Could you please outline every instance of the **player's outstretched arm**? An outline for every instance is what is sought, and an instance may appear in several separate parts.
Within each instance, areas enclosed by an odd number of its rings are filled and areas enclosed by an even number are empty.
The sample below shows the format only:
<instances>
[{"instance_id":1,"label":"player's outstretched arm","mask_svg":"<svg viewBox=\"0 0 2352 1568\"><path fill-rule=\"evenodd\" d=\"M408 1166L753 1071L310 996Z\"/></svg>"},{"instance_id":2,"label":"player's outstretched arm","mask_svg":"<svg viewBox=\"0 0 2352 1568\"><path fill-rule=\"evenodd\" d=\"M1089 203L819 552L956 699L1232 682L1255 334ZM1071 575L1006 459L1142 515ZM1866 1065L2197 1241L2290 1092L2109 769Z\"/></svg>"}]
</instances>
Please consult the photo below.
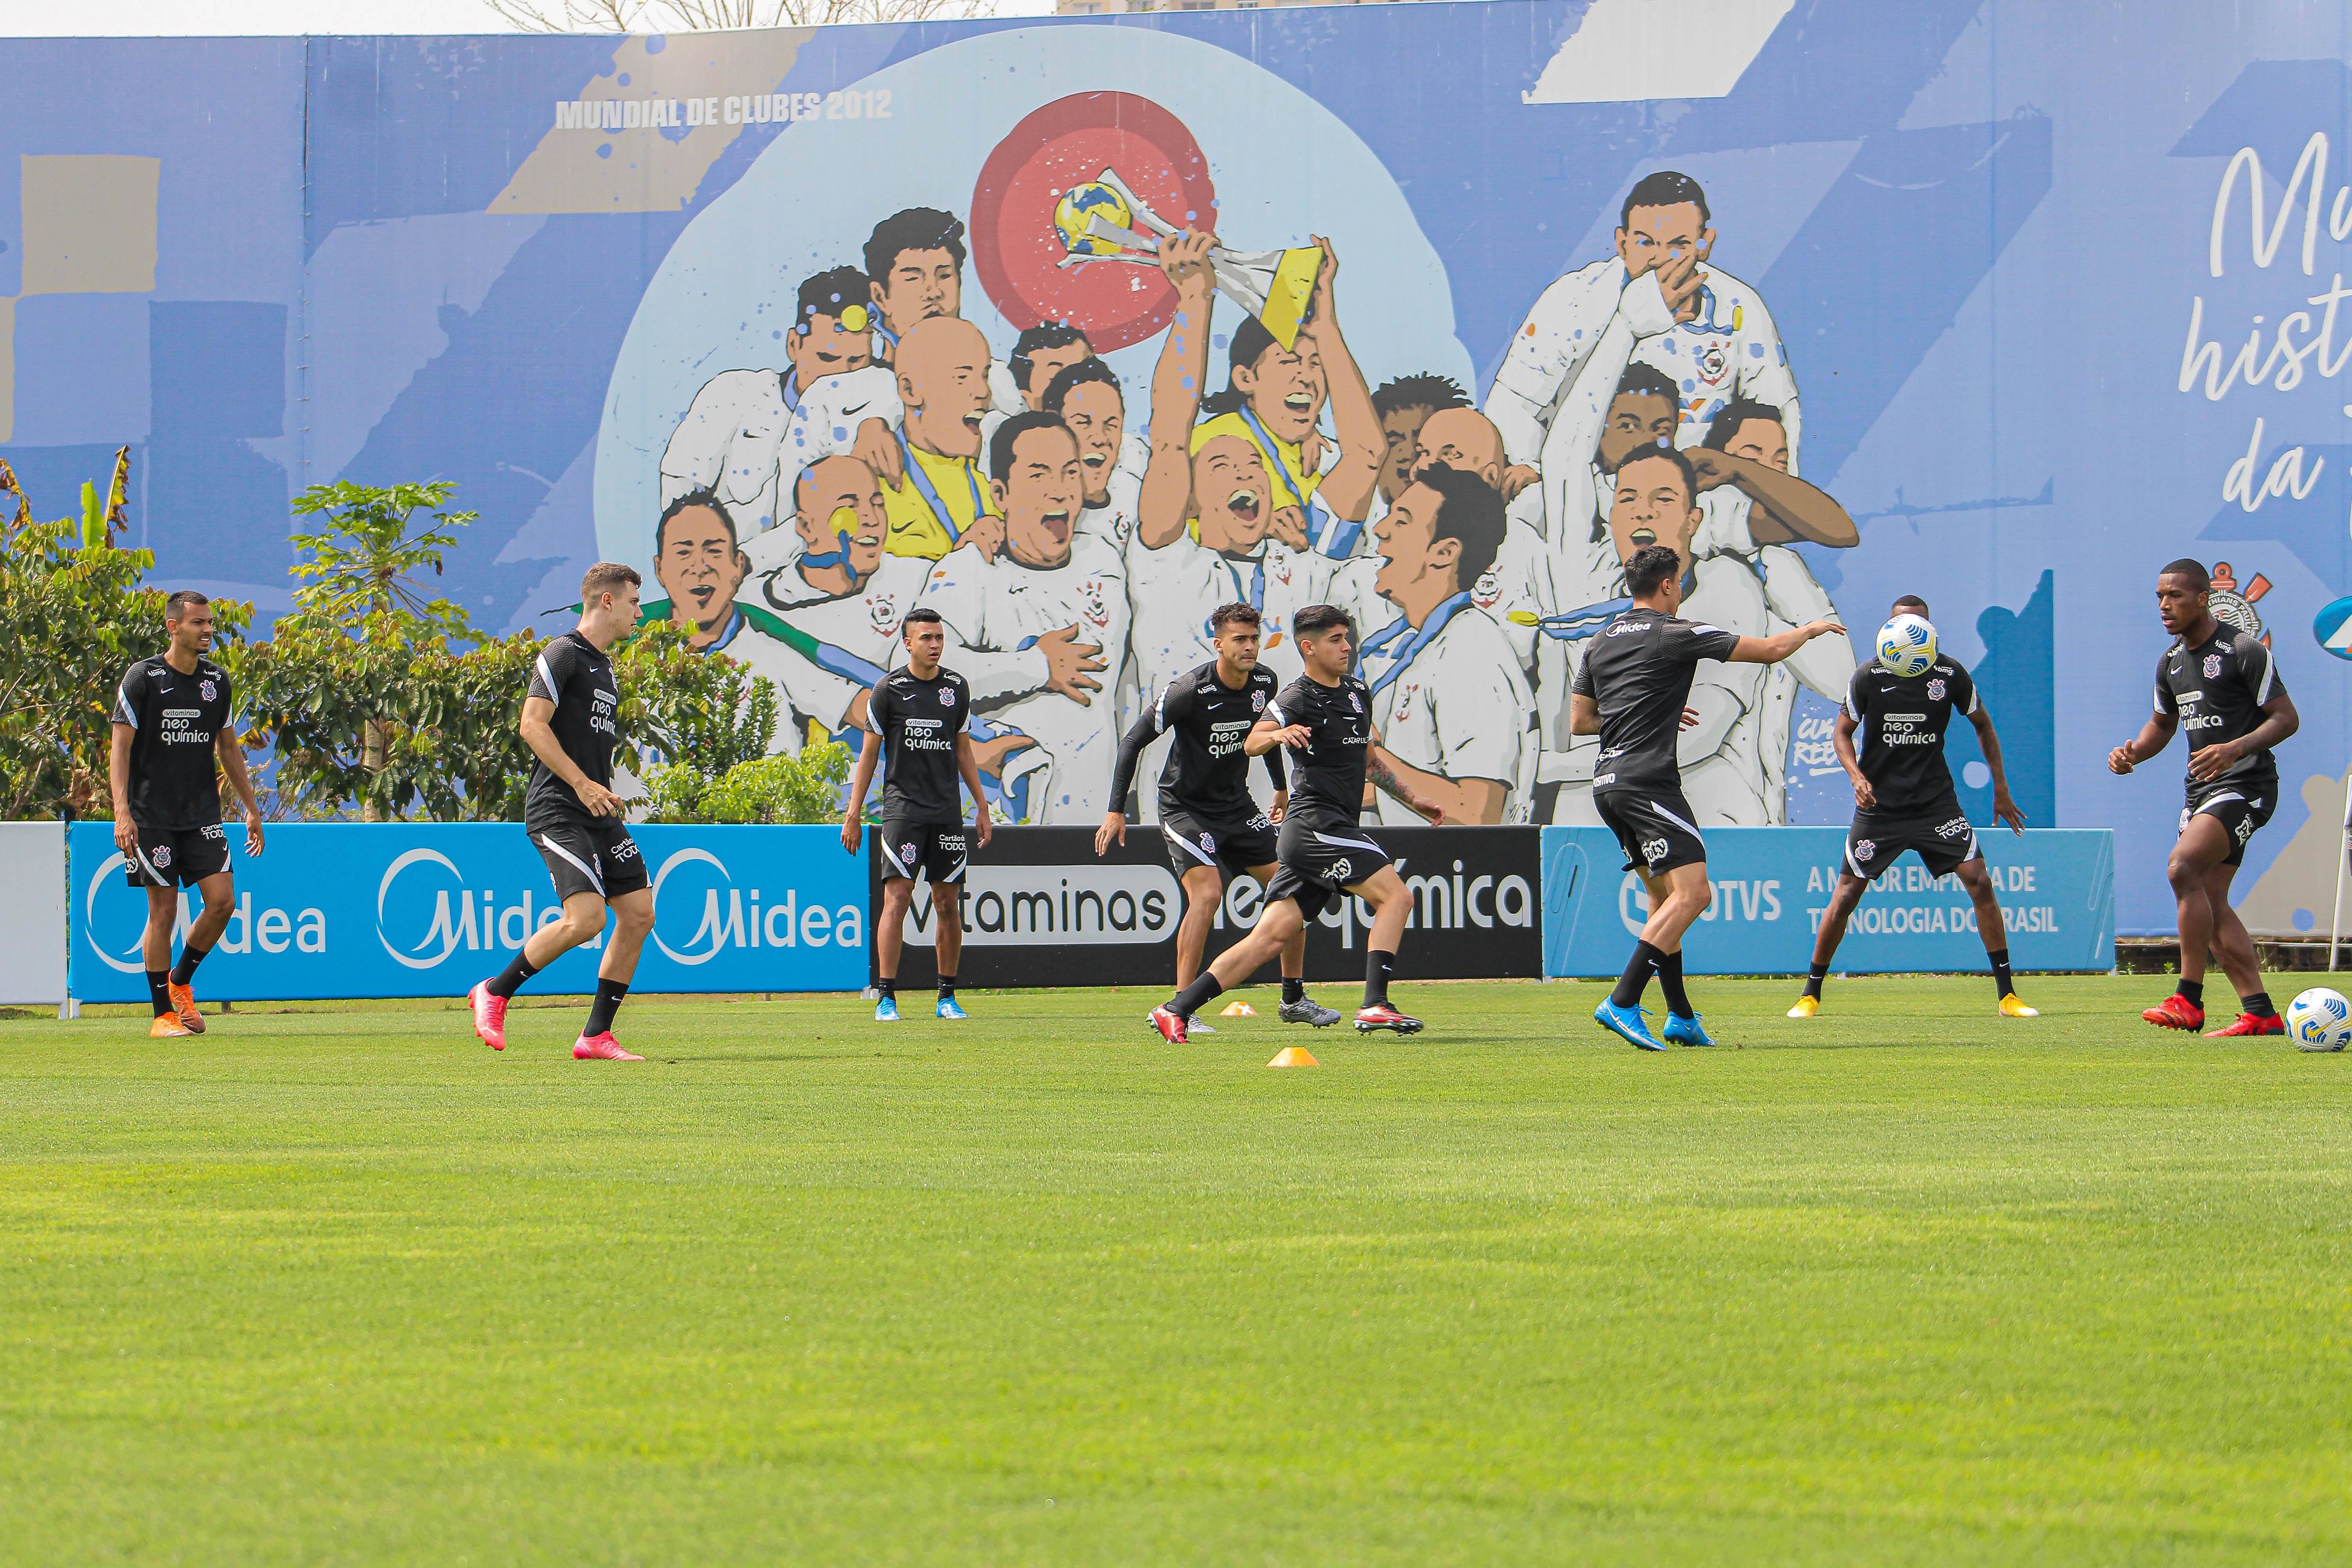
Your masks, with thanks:
<instances>
[{"instance_id":1,"label":"player's outstretched arm","mask_svg":"<svg viewBox=\"0 0 2352 1568\"><path fill-rule=\"evenodd\" d=\"M972 740L968 732L959 732L957 739L957 758L959 772L966 789L970 792L975 805L975 831L977 847L986 847L992 835L992 824L990 810L982 789L976 752Z\"/></svg>"},{"instance_id":2,"label":"player's outstretched arm","mask_svg":"<svg viewBox=\"0 0 2352 1568\"><path fill-rule=\"evenodd\" d=\"M2112 750L2107 762L2111 771L2119 775L2131 773L2137 763L2147 760L2164 750L2178 728L2178 715L2158 710L2153 713L2137 736L2131 741Z\"/></svg>"},{"instance_id":3,"label":"player's outstretched arm","mask_svg":"<svg viewBox=\"0 0 2352 1568\"><path fill-rule=\"evenodd\" d=\"M1178 306L1151 380L1150 454L1138 496L1137 537L1146 549L1160 549L1174 542L1193 513L1191 437L1208 372L1211 317L1213 307L1213 276L1207 258L1215 236L1190 230L1161 242L1160 267L1178 293Z\"/></svg>"},{"instance_id":4,"label":"player's outstretched arm","mask_svg":"<svg viewBox=\"0 0 2352 1568\"><path fill-rule=\"evenodd\" d=\"M1739 637L1727 661L1776 664L1788 658L1813 638L1833 633L1843 634L1846 628L1835 620L1823 619L1783 630L1766 637Z\"/></svg>"},{"instance_id":5,"label":"player's outstretched arm","mask_svg":"<svg viewBox=\"0 0 2352 1568\"><path fill-rule=\"evenodd\" d=\"M862 818L866 800L880 756L881 736L869 728L863 737L859 757L855 768L844 816L842 837L845 850L854 856L857 853L862 834Z\"/></svg>"},{"instance_id":6,"label":"player's outstretched arm","mask_svg":"<svg viewBox=\"0 0 2352 1568\"><path fill-rule=\"evenodd\" d=\"M1850 779L1857 806L1866 810L1875 806L1874 787L1860 766L1854 739L1856 725L1850 711L1842 706L1833 725L1832 741L1835 754Z\"/></svg>"},{"instance_id":7,"label":"player's outstretched arm","mask_svg":"<svg viewBox=\"0 0 2352 1568\"><path fill-rule=\"evenodd\" d=\"M247 760L233 724L228 724L215 736L215 748L221 766L243 808L247 837L247 853L257 857L263 853L265 835L262 818Z\"/></svg>"},{"instance_id":8,"label":"player's outstretched arm","mask_svg":"<svg viewBox=\"0 0 2352 1568\"><path fill-rule=\"evenodd\" d=\"M2024 815L2016 805L2010 793L1998 734L1988 710L1979 702L1970 716L1993 784L1994 814L1996 819L2009 826L2014 834L2022 835L2026 821Z\"/></svg>"},{"instance_id":9,"label":"player's outstretched arm","mask_svg":"<svg viewBox=\"0 0 2352 1568\"><path fill-rule=\"evenodd\" d=\"M1360 522L1369 512L1385 448L1385 436L1368 385L1347 344L1338 319L1336 298L1337 256L1327 237L1314 237L1323 254L1317 288L1316 341L1320 350L1340 456L1318 489L1322 499L1336 517Z\"/></svg>"},{"instance_id":10,"label":"player's outstretched arm","mask_svg":"<svg viewBox=\"0 0 2352 1568\"><path fill-rule=\"evenodd\" d=\"M2214 779L2244 757L2277 747L2299 730L2299 716L2288 694L2281 690L2263 705L2264 721L2253 730L2238 739L2205 747L2193 755L2188 767L2191 777L2202 783Z\"/></svg>"},{"instance_id":11,"label":"player's outstretched arm","mask_svg":"<svg viewBox=\"0 0 2352 1568\"><path fill-rule=\"evenodd\" d=\"M1442 826L1447 819L1448 813L1443 801L1420 794L1411 780L1422 777L1417 771L1407 768L1375 742L1369 750L1366 764L1366 781L1396 799L1428 820L1431 826Z\"/></svg>"},{"instance_id":12,"label":"player's outstretched arm","mask_svg":"<svg viewBox=\"0 0 2352 1568\"><path fill-rule=\"evenodd\" d=\"M1796 477L1758 461L1701 447L1685 453L1692 461L1703 490L1727 482L1750 497L1755 505L1750 522L1750 536L1759 546L1802 541L1843 549L1859 544L1859 531L1843 506L1822 490Z\"/></svg>"},{"instance_id":13,"label":"player's outstretched arm","mask_svg":"<svg viewBox=\"0 0 2352 1568\"><path fill-rule=\"evenodd\" d=\"M1280 725L1271 719L1260 718L1244 739L1244 751L1246 755L1260 756L1278 746L1286 745L1305 750L1310 745L1312 733L1308 727L1303 724Z\"/></svg>"}]
</instances>

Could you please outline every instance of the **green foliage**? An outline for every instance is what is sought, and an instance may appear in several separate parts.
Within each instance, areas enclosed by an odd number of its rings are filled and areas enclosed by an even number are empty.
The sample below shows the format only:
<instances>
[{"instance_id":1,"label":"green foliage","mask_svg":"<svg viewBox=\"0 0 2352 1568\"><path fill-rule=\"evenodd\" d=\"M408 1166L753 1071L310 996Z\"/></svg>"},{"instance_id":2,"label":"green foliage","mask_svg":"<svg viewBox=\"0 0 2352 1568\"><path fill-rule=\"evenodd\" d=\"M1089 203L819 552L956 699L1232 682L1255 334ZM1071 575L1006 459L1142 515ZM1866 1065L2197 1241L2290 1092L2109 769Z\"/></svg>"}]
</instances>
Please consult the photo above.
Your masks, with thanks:
<instances>
[{"instance_id":1,"label":"green foliage","mask_svg":"<svg viewBox=\"0 0 2352 1568\"><path fill-rule=\"evenodd\" d=\"M462 607L445 598L426 596L414 576L428 565L436 577L444 571L447 552L459 541L457 529L478 518L476 512L445 510L456 487L449 481L376 487L342 481L307 489L290 503L294 515L324 517L327 526L317 532L293 534L289 542L310 555L290 570L305 585L295 593L299 613L333 621L348 621L364 614L390 613L400 629L413 637L429 626L446 638L481 639ZM424 521L414 521L417 512L430 510Z\"/></svg>"},{"instance_id":2,"label":"green foliage","mask_svg":"<svg viewBox=\"0 0 2352 1568\"><path fill-rule=\"evenodd\" d=\"M614 651L615 675L623 692L618 721L622 740L671 761L690 761L706 773L723 774L741 762L764 757L773 741L780 716L774 684L732 660L692 651L687 645L695 628L670 621L650 621L643 624Z\"/></svg>"},{"instance_id":3,"label":"green foliage","mask_svg":"<svg viewBox=\"0 0 2352 1568\"><path fill-rule=\"evenodd\" d=\"M688 824L821 824L834 821L840 812L841 791L853 761L847 748L835 742L823 742L796 755L781 755L740 762L715 777L688 762L673 763L656 771L649 779L653 822Z\"/></svg>"}]
</instances>

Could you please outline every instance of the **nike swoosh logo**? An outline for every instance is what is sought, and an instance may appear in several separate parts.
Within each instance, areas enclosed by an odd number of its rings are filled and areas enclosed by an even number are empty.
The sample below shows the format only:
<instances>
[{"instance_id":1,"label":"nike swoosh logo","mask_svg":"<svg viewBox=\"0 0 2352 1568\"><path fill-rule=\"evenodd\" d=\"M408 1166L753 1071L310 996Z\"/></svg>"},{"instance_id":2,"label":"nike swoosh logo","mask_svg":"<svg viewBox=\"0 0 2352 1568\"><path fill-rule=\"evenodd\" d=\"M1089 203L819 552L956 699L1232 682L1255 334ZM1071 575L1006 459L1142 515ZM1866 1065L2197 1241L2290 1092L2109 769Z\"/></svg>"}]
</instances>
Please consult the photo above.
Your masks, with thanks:
<instances>
[{"instance_id":1,"label":"nike swoosh logo","mask_svg":"<svg viewBox=\"0 0 2352 1568\"><path fill-rule=\"evenodd\" d=\"M841 412L844 417L856 415L864 410L870 404L870 400L866 402L845 407Z\"/></svg>"}]
</instances>

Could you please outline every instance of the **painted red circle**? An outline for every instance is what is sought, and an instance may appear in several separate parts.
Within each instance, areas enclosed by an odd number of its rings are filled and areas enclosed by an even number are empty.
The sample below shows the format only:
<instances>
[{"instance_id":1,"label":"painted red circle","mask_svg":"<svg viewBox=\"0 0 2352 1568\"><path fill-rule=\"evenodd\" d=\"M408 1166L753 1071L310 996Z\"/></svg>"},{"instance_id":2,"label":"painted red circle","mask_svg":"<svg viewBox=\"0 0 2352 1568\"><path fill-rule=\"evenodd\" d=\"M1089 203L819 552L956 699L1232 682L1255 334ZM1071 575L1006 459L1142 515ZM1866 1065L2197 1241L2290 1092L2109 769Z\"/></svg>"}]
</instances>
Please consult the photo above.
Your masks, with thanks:
<instances>
[{"instance_id":1,"label":"painted red circle","mask_svg":"<svg viewBox=\"0 0 2352 1568\"><path fill-rule=\"evenodd\" d=\"M1163 329L1173 314L1176 294L1156 269L1110 260L1062 269L1066 250L1052 224L1061 193L1109 169L1167 222L1179 226L1213 227L1216 196L1204 157L1191 133L1172 113L1148 99L1118 91L1066 96L1030 113L1000 142L982 167L971 205L971 251L976 275L992 303L1017 329L1059 321L1080 328L1098 353L1142 342Z\"/></svg>"}]
</instances>

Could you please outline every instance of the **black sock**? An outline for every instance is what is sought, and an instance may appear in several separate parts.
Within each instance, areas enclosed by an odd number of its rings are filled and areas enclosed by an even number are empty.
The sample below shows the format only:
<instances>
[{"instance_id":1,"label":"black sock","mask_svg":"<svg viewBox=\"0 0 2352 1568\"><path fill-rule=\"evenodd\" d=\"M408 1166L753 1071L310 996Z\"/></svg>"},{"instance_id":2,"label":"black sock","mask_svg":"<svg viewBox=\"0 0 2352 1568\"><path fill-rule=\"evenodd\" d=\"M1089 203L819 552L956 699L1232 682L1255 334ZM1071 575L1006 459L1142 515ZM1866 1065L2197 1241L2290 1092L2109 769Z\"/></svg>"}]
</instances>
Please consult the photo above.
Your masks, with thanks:
<instances>
[{"instance_id":1,"label":"black sock","mask_svg":"<svg viewBox=\"0 0 2352 1568\"><path fill-rule=\"evenodd\" d=\"M628 983L600 978L583 1037L592 1038L609 1032L618 1009L629 988Z\"/></svg>"},{"instance_id":2,"label":"black sock","mask_svg":"<svg viewBox=\"0 0 2352 1568\"><path fill-rule=\"evenodd\" d=\"M2192 1005L2202 1010L2203 984L2201 980L2193 981L2183 978L2179 984L2177 992Z\"/></svg>"},{"instance_id":3,"label":"black sock","mask_svg":"<svg viewBox=\"0 0 2352 1568\"><path fill-rule=\"evenodd\" d=\"M510 999L523 984L539 971L519 950L511 962L499 974L485 984L484 988L489 994Z\"/></svg>"},{"instance_id":4,"label":"black sock","mask_svg":"<svg viewBox=\"0 0 2352 1568\"><path fill-rule=\"evenodd\" d=\"M1363 1003L1365 1007L1388 1005L1387 988L1395 968L1395 955L1391 952L1368 951Z\"/></svg>"},{"instance_id":5,"label":"black sock","mask_svg":"<svg viewBox=\"0 0 2352 1568\"><path fill-rule=\"evenodd\" d=\"M2274 1016L2275 1009L2267 993L2259 991L2242 997L2242 1011L2256 1017L2267 1017Z\"/></svg>"},{"instance_id":6,"label":"black sock","mask_svg":"<svg viewBox=\"0 0 2352 1568\"><path fill-rule=\"evenodd\" d=\"M1638 941L1633 954L1610 998L1612 1005L1622 1007L1631 1007L1638 1005L1651 976L1655 973L1661 953L1646 941Z\"/></svg>"},{"instance_id":7,"label":"black sock","mask_svg":"<svg viewBox=\"0 0 2352 1568\"><path fill-rule=\"evenodd\" d=\"M895 977L881 977L877 979L876 985L879 999L895 999Z\"/></svg>"},{"instance_id":8,"label":"black sock","mask_svg":"<svg viewBox=\"0 0 2352 1568\"><path fill-rule=\"evenodd\" d=\"M170 972L166 970L147 970L146 973L154 1016L159 1016L176 1014L169 995Z\"/></svg>"},{"instance_id":9,"label":"black sock","mask_svg":"<svg viewBox=\"0 0 2352 1568\"><path fill-rule=\"evenodd\" d=\"M956 984L956 977L951 974L942 974L938 977L938 994L942 999L951 999L955 996Z\"/></svg>"},{"instance_id":10,"label":"black sock","mask_svg":"<svg viewBox=\"0 0 2352 1568\"><path fill-rule=\"evenodd\" d=\"M2006 998L2015 993L2010 961L2010 950L2004 949L1988 952L1988 960L1997 988L1997 995Z\"/></svg>"},{"instance_id":11,"label":"black sock","mask_svg":"<svg viewBox=\"0 0 2352 1568\"><path fill-rule=\"evenodd\" d=\"M1282 1001L1284 1005L1292 1005L1305 1000L1304 979L1285 976L1282 981Z\"/></svg>"},{"instance_id":12,"label":"black sock","mask_svg":"<svg viewBox=\"0 0 2352 1568\"><path fill-rule=\"evenodd\" d=\"M1184 988L1166 1005L1167 1010L1189 1019L1215 997L1223 993L1224 988L1211 971L1204 969L1192 984Z\"/></svg>"},{"instance_id":13,"label":"black sock","mask_svg":"<svg viewBox=\"0 0 2352 1568\"><path fill-rule=\"evenodd\" d=\"M181 959L170 973L171 984L185 986L191 984L196 969L208 954L210 949L199 948L191 943L184 946Z\"/></svg>"},{"instance_id":14,"label":"black sock","mask_svg":"<svg viewBox=\"0 0 2352 1568\"><path fill-rule=\"evenodd\" d=\"M1822 986L1830 971L1826 963L1816 963L1811 966L1803 994L1818 1000L1822 995Z\"/></svg>"},{"instance_id":15,"label":"black sock","mask_svg":"<svg viewBox=\"0 0 2352 1568\"><path fill-rule=\"evenodd\" d=\"M1678 949L1675 952L1661 954L1657 962L1658 975L1669 1012L1675 1016L1691 1017L1695 1016L1684 987L1682 953Z\"/></svg>"}]
</instances>

